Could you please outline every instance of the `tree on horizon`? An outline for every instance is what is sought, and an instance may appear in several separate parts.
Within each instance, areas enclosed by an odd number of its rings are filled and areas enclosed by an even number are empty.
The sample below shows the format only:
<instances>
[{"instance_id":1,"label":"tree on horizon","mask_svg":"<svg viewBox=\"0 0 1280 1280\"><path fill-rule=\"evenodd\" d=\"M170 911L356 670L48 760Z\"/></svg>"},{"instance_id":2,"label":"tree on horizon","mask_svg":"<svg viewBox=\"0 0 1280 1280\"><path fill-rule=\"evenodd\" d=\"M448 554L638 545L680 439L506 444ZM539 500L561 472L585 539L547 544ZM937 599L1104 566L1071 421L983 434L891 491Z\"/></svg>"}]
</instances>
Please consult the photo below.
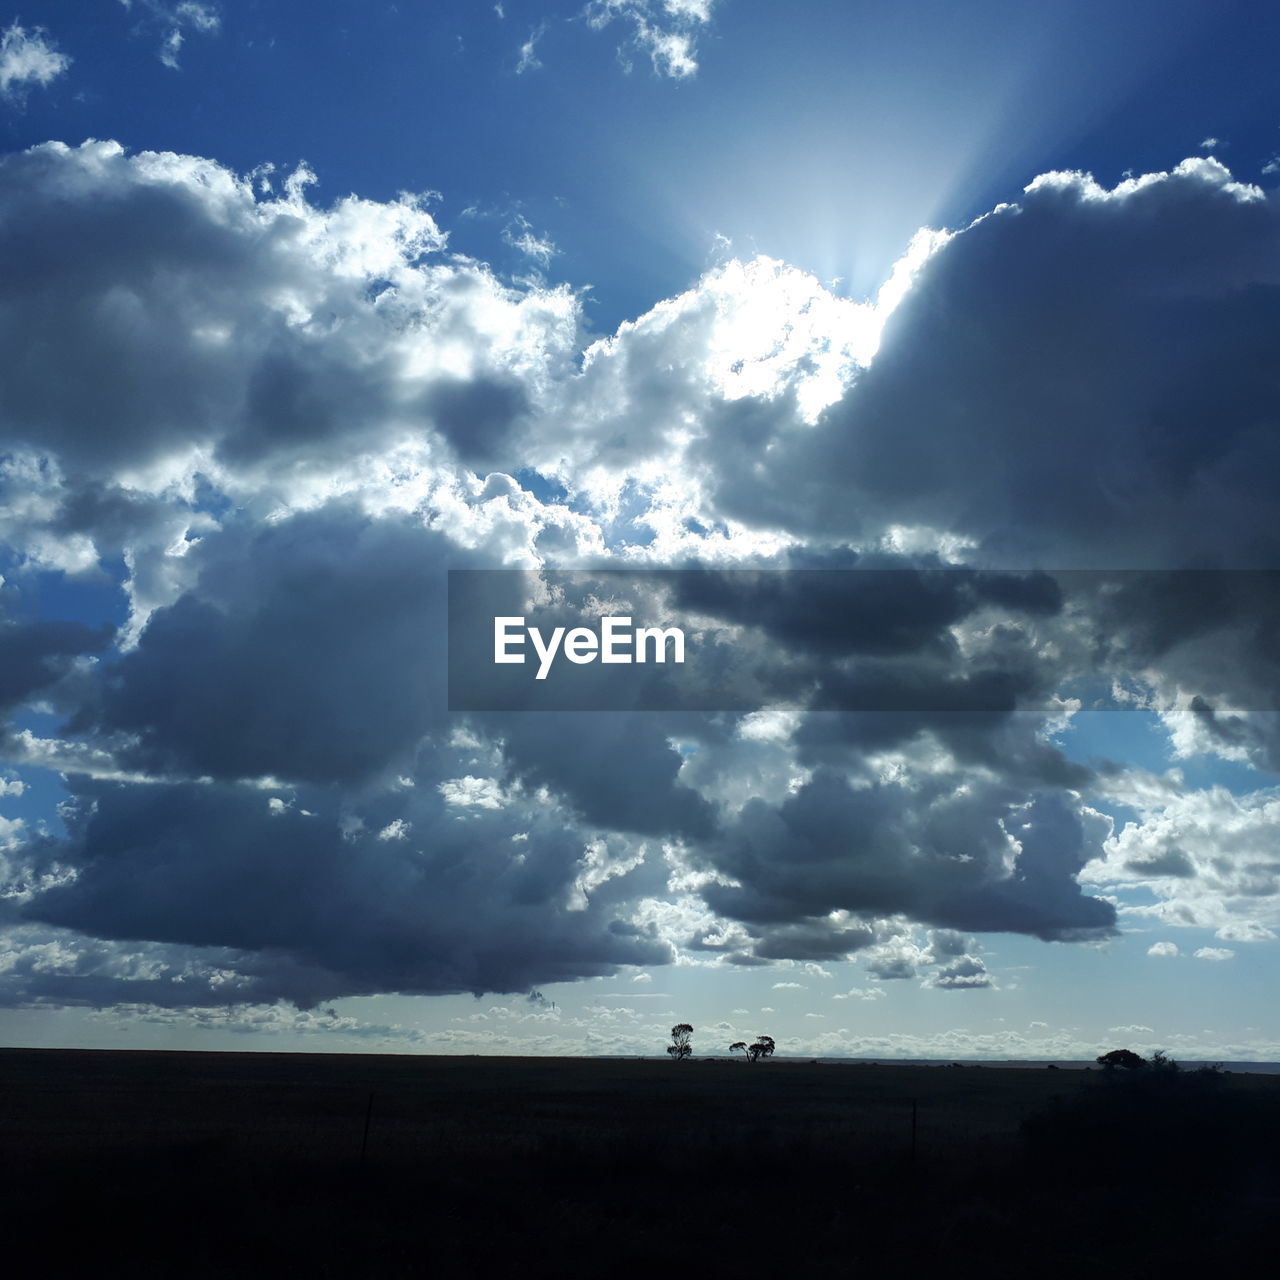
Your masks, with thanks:
<instances>
[{"instance_id":1,"label":"tree on horizon","mask_svg":"<svg viewBox=\"0 0 1280 1280\"><path fill-rule=\"evenodd\" d=\"M694 1029L691 1024L681 1023L671 1028L671 1035L672 1043L668 1046L666 1051L672 1057L673 1061L679 1061L691 1056L692 1050L690 1039Z\"/></svg>"},{"instance_id":2,"label":"tree on horizon","mask_svg":"<svg viewBox=\"0 0 1280 1280\"><path fill-rule=\"evenodd\" d=\"M731 1052L742 1049L750 1062L754 1063L761 1058L772 1056L775 1050L775 1043L772 1037L765 1035L759 1035L753 1044L748 1045L743 1041L739 1041L729 1046Z\"/></svg>"}]
</instances>

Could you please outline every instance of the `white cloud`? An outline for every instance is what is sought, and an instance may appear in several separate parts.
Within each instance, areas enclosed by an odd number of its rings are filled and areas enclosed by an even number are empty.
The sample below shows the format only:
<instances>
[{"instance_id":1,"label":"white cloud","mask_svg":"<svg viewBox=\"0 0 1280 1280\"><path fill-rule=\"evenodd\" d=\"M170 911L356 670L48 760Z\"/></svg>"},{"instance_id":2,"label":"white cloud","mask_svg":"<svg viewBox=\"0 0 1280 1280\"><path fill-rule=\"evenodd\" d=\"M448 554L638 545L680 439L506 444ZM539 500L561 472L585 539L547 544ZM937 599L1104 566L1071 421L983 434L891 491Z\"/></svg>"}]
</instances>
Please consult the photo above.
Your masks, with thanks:
<instances>
[{"instance_id":1,"label":"white cloud","mask_svg":"<svg viewBox=\"0 0 1280 1280\"><path fill-rule=\"evenodd\" d=\"M445 780L438 784L438 788L446 803L457 807L495 810L503 808L504 799L501 787L495 779L466 776L461 778Z\"/></svg>"},{"instance_id":2,"label":"white cloud","mask_svg":"<svg viewBox=\"0 0 1280 1280\"><path fill-rule=\"evenodd\" d=\"M28 89L34 86L44 87L66 71L72 60L56 48L43 28L25 29L15 19L0 37L0 95L13 101L21 101Z\"/></svg>"},{"instance_id":3,"label":"white cloud","mask_svg":"<svg viewBox=\"0 0 1280 1280\"><path fill-rule=\"evenodd\" d=\"M221 29L221 13L216 5L197 0L119 0L128 12L137 12L145 24L162 32L161 41L157 54L163 64L175 70L180 68L179 56L189 34L214 35Z\"/></svg>"},{"instance_id":4,"label":"white cloud","mask_svg":"<svg viewBox=\"0 0 1280 1280\"><path fill-rule=\"evenodd\" d=\"M629 45L649 55L654 73L674 79L683 79L693 76L698 70L696 42L698 32L710 23L715 0L590 0L583 12L591 29L601 30L617 19L632 28ZM631 70L623 46L618 52L625 68Z\"/></svg>"},{"instance_id":5,"label":"white cloud","mask_svg":"<svg viewBox=\"0 0 1280 1280\"><path fill-rule=\"evenodd\" d=\"M0 852L16 847L24 836L25 824L22 819L10 819L0 815ZM0 890L0 897L6 896Z\"/></svg>"},{"instance_id":6,"label":"white cloud","mask_svg":"<svg viewBox=\"0 0 1280 1280\"><path fill-rule=\"evenodd\" d=\"M531 31L528 39L521 45L516 70L517 75L540 69L543 65L536 53L536 44L546 33L546 24L542 23Z\"/></svg>"},{"instance_id":7,"label":"white cloud","mask_svg":"<svg viewBox=\"0 0 1280 1280\"><path fill-rule=\"evenodd\" d=\"M1155 957L1175 957L1181 954L1177 944L1167 941L1153 943L1147 950L1147 955Z\"/></svg>"},{"instance_id":8,"label":"white cloud","mask_svg":"<svg viewBox=\"0 0 1280 1280\"><path fill-rule=\"evenodd\" d=\"M503 230L502 237L504 242L527 256L545 268L558 251L549 237L537 235L528 220L520 214Z\"/></svg>"},{"instance_id":9,"label":"white cloud","mask_svg":"<svg viewBox=\"0 0 1280 1280\"><path fill-rule=\"evenodd\" d=\"M1274 941L1277 935L1274 931L1256 922L1245 921L1227 923L1216 931L1216 937L1224 941L1252 943Z\"/></svg>"},{"instance_id":10,"label":"white cloud","mask_svg":"<svg viewBox=\"0 0 1280 1280\"><path fill-rule=\"evenodd\" d=\"M1203 947L1198 949L1193 953L1195 958L1213 962L1220 962L1229 960L1235 957L1236 951L1227 948Z\"/></svg>"},{"instance_id":11,"label":"white cloud","mask_svg":"<svg viewBox=\"0 0 1280 1280\"><path fill-rule=\"evenodd\" d=\"M1093 884L1141 885L1156 897L1156 905L1139 910L1171 924L1191 924L1266 937L1280 916L1280 862L1275 853L1275 833L1280 824L1280 793L1270 789L1237 795L1220 786L1192 791L1170 780L1135 773L1112 779L1107 788L1111 796L1137 810L1139 816L1103 842L1104 857L1086 866L1081 879Z\"/></svg>"}]
</instances>

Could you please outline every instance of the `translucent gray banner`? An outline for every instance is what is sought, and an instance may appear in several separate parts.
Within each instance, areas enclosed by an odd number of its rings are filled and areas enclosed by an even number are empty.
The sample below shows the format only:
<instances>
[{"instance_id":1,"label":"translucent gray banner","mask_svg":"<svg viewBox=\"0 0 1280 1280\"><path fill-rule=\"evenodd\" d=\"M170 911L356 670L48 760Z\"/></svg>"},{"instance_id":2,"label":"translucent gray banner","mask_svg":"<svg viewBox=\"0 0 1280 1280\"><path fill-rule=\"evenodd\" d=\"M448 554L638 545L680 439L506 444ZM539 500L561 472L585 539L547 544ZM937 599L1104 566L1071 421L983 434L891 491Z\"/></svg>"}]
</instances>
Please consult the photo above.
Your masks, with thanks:
<instances>
[{"instance_id":1,"label":"translucent gray banner","mask_svg":"<svg viewBox=\"0 0 1280 1280\"><path fill-rule=\"evenodd\" d=\"M891 557L891 566L841 569L461 570L449 572L448 685L451 711L584 710L749 711L786 702L815 710L979 714L1060 708L1062 698L1078 697L1095 706L1132 706L1155 682L1240 711L1280 706L1276 637L1280 632L1280 572L1244 570L1016 571L910 565Z\"/></svg>"}]
</instances>

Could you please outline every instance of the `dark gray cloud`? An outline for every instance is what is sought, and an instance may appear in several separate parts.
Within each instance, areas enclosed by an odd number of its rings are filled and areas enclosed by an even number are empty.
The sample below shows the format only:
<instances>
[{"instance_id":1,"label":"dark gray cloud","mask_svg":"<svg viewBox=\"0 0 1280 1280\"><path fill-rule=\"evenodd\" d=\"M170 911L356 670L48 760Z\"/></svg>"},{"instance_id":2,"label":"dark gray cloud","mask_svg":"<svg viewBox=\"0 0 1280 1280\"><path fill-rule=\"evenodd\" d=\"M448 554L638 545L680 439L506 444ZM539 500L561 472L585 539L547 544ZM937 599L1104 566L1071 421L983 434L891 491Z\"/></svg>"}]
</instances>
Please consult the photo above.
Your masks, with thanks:
<instances>
[{"instance_id":1,"label":"dark gray cloud","mask_svg":"<svg viewBox=\"0 0 1280 1280\"><path fill-rule=\"evenodd\" d=\"M435 789L414 788L398 807L401 826L376 828L323 792L302 794L297 804L271 806L266 792L246 787L188 784L137 786L80 782L70 838L31 850L37 864L74 868L75 877L36 896L22 911L24 918L107 939L153 941L259 957L249 968L248 997L314 1001L339 995L378 992L518 991L542 983L611 972L621 964L661 964L671 959L668 945L591 897L574 895L586 835L549 814L524 809L470 810L466 818ZM279 988L269 990L276 957L281 957ZM227 994L236 1001L247 996L233 984Z\"/></svg>"},{"instance_id":2,"label":"dark gray cloud","mask_svg":"<svg viewBox=\"0 0 1280 1280\"><path fill-rule=\"evenodd\" d=\"M270 775L289 780L355 782L410 757L422 736L443 726L444 574L449 540L408 518L371 519L349 506L336 505L267 525L232 525L189 552L195 581L176 602L153 613L136 649L124 655L105 680L97 707L83 714L80 726L135 735L123 758L136 768L229 778Z\"/></svg>"},{"instance_id":3,"label":"dark gray cloud","mask_svg":"<svg viewBox=\"0 0 1280 1280\"><path fill-rule=\"evenodd\" d=\"M869 916L903 915L930 924L967 931L1028 933L1049 940L1105 936L1115 930L1114 906L1083 894L1075 878L1087 860L1097 855L1109 828L1080 814L1078 803L1052 791L1028 799L1002 784L970 785L957 791L949 780L913 787L873 785L854 788L843 775L822 769L779 806L751 800L708 851L709 861L739 885L709 884L702 893L713 910L759 925L775 926L799 920L816 920L837 909Z\"/></svg>"},{"instance_id":4,"label":"dark gray cloud","mask_svg":"<svg viewBox=\"0 0 1280 1280\"><path fill-rule=\"evenodd\" d=\"M977 957L964 956L945 965L932 976L929 985L946 990L961 990L986 988L992 985L983 960Z\"/></svg>"},{"instance_id":5,"label":"dark gray cloud","mask_svg":"<svg viewBox=\"0 0 1280 1280\"><path fill-rule=\"evenodd\" d=\"M905 556L845 554L831 568L811 563L817 557L790 557L789 573L694 569L672 576L674 602L682 608L761 630L787 654L894 656L941 649L946 657L956 650L948 630L988 603L1035 614L1055 614L1061 606L1061 592L1050 575L981 573L962 567L943 567L935 556L918 563ZM838 557L822 556L828 564Z\"/></svg>"},{"instance_id":6,"label":"dark gray cloud","mask_svg":"<svg viewBox=\"0 0 1280 1280\"><path fill-rule=\"evenodd\" d=\"M547 786L567 801L587 822L604 827L652 835L702 837L710 834L714 823L712 806L697 793L679 782L681 758L670 742L672 718L644 713L552 713L506 716L496 722L502 735L510 776L529 786Z\"/></svg>"},{"instance_id":7,"label":"dark gray cloud","mask_svg":"<svg viewBox=\"0 0 1280 1280\"><path fill-rule=\"evenodd\" d=\"M90 626L80 622L54 619L27 621L6 618L0 612L0 711L8 711L36 694L48 691L67 675L76 657L101 653L110 646L114 629L108 626Z\"/></svg>"},{"instance_id":8,"label":"dark gray cloud","mask_svg":"<svg viewBox=\"0 0 1280 1280\"><path fill-rule=\"evenodd\" d=\"M1188 161L1175 172L1106 194L1079 174L1038 180L1018 202L989 214L937 251L887 325L877 358L813 431L797 430L776 414L757 434L756 448L738 454L705 445L720 512L816 536L873 536L887 524L920 525L976 539L990 563L1058 567L1273 567L1280 551L1268 510L1280 471L1276 333L1280 310L1279 225L1274 199L1234 184L1215 161ZM767 471L752 470L751 460L766 446L772 454Z\"/></svg>"}]
</instances>

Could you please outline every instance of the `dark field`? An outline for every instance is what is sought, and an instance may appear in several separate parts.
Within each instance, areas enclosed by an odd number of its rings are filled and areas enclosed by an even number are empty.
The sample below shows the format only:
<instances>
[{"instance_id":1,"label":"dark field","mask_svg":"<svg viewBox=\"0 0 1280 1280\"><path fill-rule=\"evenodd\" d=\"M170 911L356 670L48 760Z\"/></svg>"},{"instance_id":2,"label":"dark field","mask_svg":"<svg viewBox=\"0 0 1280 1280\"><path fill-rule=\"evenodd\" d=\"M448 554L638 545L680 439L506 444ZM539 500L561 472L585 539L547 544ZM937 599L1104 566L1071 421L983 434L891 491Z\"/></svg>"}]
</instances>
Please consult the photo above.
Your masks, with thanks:
<instances>
[{"instance_id":1,"label":"dark field","mask_svg":"<svg viewBox=\"0 0 1280 1280\"><path fill-rule=\"evenodd\" d=\"M0 1198L13 1236L36 1242L40 1274L398 1276L470 1276L517 1268L523 1277L650 1274L741 1275L744 1270L852 1274L869 1265L945 1266L952 1274L1129 1276L1242 1264L1252 1246L1269 1248L1280 1206L1280 1077L1181 1073L1136 1080L1090 1072L933 1067L489 1058L0 1050Z\"/></svg>"}]
</instances>

